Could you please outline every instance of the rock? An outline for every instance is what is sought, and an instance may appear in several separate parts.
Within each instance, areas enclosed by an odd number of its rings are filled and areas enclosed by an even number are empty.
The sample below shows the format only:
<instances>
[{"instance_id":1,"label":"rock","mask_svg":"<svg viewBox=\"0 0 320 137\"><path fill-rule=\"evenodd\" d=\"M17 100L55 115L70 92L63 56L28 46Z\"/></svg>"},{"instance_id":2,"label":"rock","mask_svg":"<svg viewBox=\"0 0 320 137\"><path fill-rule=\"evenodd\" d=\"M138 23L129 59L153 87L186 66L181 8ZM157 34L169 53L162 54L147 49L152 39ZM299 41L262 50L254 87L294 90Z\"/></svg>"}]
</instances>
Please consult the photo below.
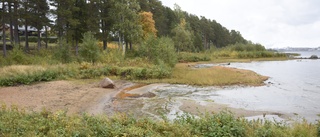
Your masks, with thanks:
<instances>
[{"instance_id":1,"label":"rock","mask_svg":"<svg viewBox=\"0 0 320 137\"><path fill-rule=\"evenodd\" d=\"M309 58L312 59L318 59L318 56L317 55L313 55Z\"/></svg>"},{"instance_id":2,"label":"rock","mask_svg":"<svg viewBox=\"0 0 320 137\"><path fill-rule=\"evenodd\" d=\"M103 88L115 88L115 84L114 83L111 79L107 78L104 78L100 83L100 87Z\"/></svg>"}]
</instances>

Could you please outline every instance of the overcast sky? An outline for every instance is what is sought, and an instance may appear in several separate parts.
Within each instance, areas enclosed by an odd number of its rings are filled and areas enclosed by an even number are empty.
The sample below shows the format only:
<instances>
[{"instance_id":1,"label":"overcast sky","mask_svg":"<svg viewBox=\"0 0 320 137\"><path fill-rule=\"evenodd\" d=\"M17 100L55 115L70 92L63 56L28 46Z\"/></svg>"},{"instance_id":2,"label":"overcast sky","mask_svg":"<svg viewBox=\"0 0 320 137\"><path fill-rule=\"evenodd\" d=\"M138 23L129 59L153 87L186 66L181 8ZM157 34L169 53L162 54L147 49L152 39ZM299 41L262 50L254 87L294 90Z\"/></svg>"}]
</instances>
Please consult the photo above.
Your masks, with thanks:
<instances>
[{"instance_id":1,"label":"overcast sky","mask_svg":"<svg viewBox=\"0 0 320 137\"><path fill-rule=\"evenodd\" d=\"M230 30L233 29L241 32L243 37L256 43L262 44L268 48L287 47L320 47L320 0L160 0L166 6L173 8L174 3L177 3L183 10L193 14L215 20Z\"/></svg>"}]
</instances>

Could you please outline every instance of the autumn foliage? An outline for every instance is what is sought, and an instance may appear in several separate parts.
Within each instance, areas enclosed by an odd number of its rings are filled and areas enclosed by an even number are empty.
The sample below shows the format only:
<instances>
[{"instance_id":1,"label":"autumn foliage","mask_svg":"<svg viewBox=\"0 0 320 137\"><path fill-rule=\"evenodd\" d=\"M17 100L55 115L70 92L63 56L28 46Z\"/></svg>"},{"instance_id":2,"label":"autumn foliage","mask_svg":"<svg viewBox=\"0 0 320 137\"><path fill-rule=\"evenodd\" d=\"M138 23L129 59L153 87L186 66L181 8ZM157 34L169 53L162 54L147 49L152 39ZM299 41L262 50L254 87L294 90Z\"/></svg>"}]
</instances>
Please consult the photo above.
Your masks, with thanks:
<instances>
[{"instance_id":1,"label":"autumn foliage","mask_svg":"<svg viewBox=\"0 0 320 137\"><path fill-rule=\"evenodd\" d=\"M155 22L153 18L153 14L151 12L147 12L144 11L139 13L140 15L140 21L142 26L143 32L143 38L145 39L148 35L152 35L156 36L157 34L157 29L155 27Z\"/></svg>"}]
</instances>

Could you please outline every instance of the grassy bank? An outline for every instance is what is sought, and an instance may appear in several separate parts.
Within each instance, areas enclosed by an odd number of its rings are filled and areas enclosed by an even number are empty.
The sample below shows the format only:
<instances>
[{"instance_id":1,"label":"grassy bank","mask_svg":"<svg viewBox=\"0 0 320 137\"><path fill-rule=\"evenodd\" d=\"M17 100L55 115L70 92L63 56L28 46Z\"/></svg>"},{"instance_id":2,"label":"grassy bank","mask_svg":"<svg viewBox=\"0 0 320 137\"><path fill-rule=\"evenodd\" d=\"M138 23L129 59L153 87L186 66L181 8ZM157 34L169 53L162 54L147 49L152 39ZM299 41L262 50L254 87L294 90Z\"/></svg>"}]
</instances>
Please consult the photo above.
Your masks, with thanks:
<instances>
[{"instance_id":1,"label":"grassy bank","mask_svg":"<svg viewBox=\"0 0 320 137\"><path fill-rule=\"evenodd\" d=\"M249 85L253 86L260 85L268 78L255 74L254 72L221 67L194 69L188 66L192 62L210 61L211 63L232 62L244 62L266 60L283 60L287 59L285 54L264 50L258 50L249 45L234 45L230 47L221 49L214 49L200 53L193 53L181 52L176 54L173 47L173 42L167 38L154 39L150 38L137 49L129 50L124 57L119 49L112 49L117 46L113 43L109 43L110 48L106 51L100 50L96 48L91 53L95 56L75 56L74 51L66 43L62 43L63 47L54 46L50 49L34 50L26 53L21 49L15 48L8 52L8 58L0 57L0 70L1 74L0 81L0 86L10 86L24 84L30 84L36 82L60 79L85 79L98 78L106 76L115 76L120 79L133 80L138 80L139 82L150 83L161 82L179 84L186 84L206 86L240 85ZM97 47L103 48L98 43L93 41ZM177 60L183 63L175 65ZM90 61L89 57L94 57ZM87 51L80 53L89 53ZM166 48L162 48L165 44Z\"/></svg>"},{"instance_id":2,"label":"grassy bank","mask_svg":"<svg viewBox=\"0 0 320 137\"><path fill-rule=\"evenodd\" d=\"M1 74L0 81L0 86L11 86L23 84L30 84L35 82L56 80L63 79L87 79L98 78L106 76L116 76L120 79L133 80L145 83L162 83L185 84L205 86L242 85L249 85L254 86L261 85L267 78L250 71L220 67L196 69L189 67L196 63L177 63L174 68L169 67L163 63L154 64L154 63L145 58L138 57L134 58L124 58L119 51L115 50L103 54L100 58L100 62L94 64L85 62L79 62L71 58L71 62L63 64L56 59L54 53L50 53L46 50L37 52L37 54L33 56L28 55L19 50L14 50L9 57L5 61L2 57L3 62L1 62L3 66L0 69ZM276 58L239 59L236 58L221 58L217 59L213 59L210 63L233 62L246 62L256 60L275 60ZM197 59L193 61L207 61L207 54L203 53L183 53L184 55ZM285 58L277 58L281 60ZM180 57L181 60L184 57Z\"/></svg>"},{"instance_id":3,"label":"grassy bank","mask_svg":"<svg viewBox=\"0 0 320 137\"><path fill-rule=\"evenodd\" d=\"M315 137L320 135L320 123L312 124L305 122L305 121L288 125L282 122L272 122L268 121L264 122L260 120L248 121L243 118L236 118L230 113L225 111L217 114L206 114L198 118L188 115L184 115L179 117L173 121L161 120L163 121L156 121L146 118L136 118L122 114L118 114L112 117L102 116L90 116L86 114L81 115L67 116L65 111L60 111L53 113L47 111L28 113L22 110L18 110L16 107L8 108L4 105L3 105L0 111L0 136L150 136L154 137L161 136L182 136L186 137L190 136L230 136L253 137L261 136L268 137L273 137L277 136L288 137L296 136L305 137Z\"/></svg>"},{"instance_id":4,"label":"grassy bank","mask_svg":"<svg viewBox=\"0 0 320 137\"><path fill-rule=\"evenodd\" d=\"M256 73L251 71L232 68L223 67L219 66L208 68L196 68L198 69L193 68L194 63L178 63L173 70L172 75L170 78L161 79L141 80L138 82L149 83L164 83L181 84L185 84L203 86L215 86L238 85L245 85L256 86L263 85L263 82L268 79L268 77L259 75Z\"/></svg>"}]
</instances>

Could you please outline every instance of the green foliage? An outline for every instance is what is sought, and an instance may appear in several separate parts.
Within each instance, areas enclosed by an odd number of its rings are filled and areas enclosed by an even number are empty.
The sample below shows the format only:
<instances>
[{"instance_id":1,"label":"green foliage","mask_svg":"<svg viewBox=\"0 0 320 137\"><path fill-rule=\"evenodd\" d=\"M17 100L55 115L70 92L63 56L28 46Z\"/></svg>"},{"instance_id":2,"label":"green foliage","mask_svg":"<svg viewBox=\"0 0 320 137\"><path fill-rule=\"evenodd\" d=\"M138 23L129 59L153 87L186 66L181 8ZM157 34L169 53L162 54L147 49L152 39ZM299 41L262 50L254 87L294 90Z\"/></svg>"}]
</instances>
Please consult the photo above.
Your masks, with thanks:
<instances>
[{"instance_id":1,"label":"green foliage","mask_svg":"<svg viewBox=\"0 0 320 137\"><path fill-rule=\"evenodd\" d=\"M193 62L206 61L210 61L211 59L210 60L210 55L205 53L192 53L184 52L180 52L178 55L178 61L181 62Z\"/></svg>"},{"instance_id":2,"label":"green foliage","mask_svg":"<svg viewBox=\"0 0 320 137\"><path fill-rule=\"evenodd\" d=\"M55 59L63 63L68 63L72 61L72 55L70 51L70 47L69 44L67 44L65 40L61 40L63 41L59 41L58 44L58 45L62 46L60 47L56 50L55 51L53 57Z\"/></svg>"},{"instance_id":3,"label":"green foliage","mask_svg":"<svg viewBox=\"0 0 320 137\"><path fill-rule=\"evenodd\" d=\"M146 118L136 118L122 114L118 114L111 117L105 116L90 116L87 114L68 116L66 115L66 111L51 112L44 110L41 112L36 112L28 113L14 106L8 109L6 105L2 105L0 109L0 135L3 136L150 136L154 137L171 136L182 136L186 137L201 136L206 136L210 137L223 136L251 137L262 136L266 137L281 136L287 137L296 136L306 136L310 137L317 136L316 129L317 124L296 123L291 126L287 126L281 122L281 123L272 122L268 121L264 122L259 121L248 121L242 118L235 118L230 112L223 112L216 114L207 114L198 118L196 118L190 115L184 115L179 117L173 121L156 121Z\"/></svg>"},{"instance_id":4,"label":"green foliage","mask_svg":"<svg viewBox=\"0 0 320 137\"><path fill-rule=\"evenodd\" d=\"M58 73L54 71L50 70L47 70L43 71L36 72L24 74L19 74L9 77L1 77L0 80L0 86L11 86L23 84L30 84L34 82L46 81L50 81L56 79L58 77Z\"/></svg>"},{"instance_id":5,"label":"green foliage","mask_svg":"<svg viewBox=\"0 0 320 137\"><path fill-rule=\"evenodd\" d=\"M232 51L236 51L240 52L245 51L249 52L252 51L266 51L265 47L259 44L253 44L249 43L247 44L239 43L235 43L237 44L229 45L227 48Z\"/></svg>"},{"instance_id":6,"label":"green foliage","mask_svg":"<svg viewBox=\"0 0 320 137\"><path fill-rule=\"evenodd\" d=\"M8 54L10 55L6 61L7 62L9 63L7 64L21 64L26 65L24 64L29 64L33 61L29 58L28 58L26 54L21 50L15 47L11 52L10 50Z\"/></svg>"},{"instance_id":7,"label":"green foliage","mask_svg":"<svg viewBox=\"0 0 320 137\"><path fill-rule=\"evenodd\" d=\"M83 60L88 62L92 62L93 64L98 61L99 57L101 53L99 48L97 39L94 37L93 33L89 31L89 32L84 33L83 38L83 42L80 47L79 52L80 58L81 56Z\"/></svg>"},{"instance_id":8,"label":"green foliage","mask_svg":"<svg viewBox=\"0 0 320 137\"><path fill-rule=\"evenodd\" d=\"M96 68L89 68L80 70L80 71L77 77L82 78L93 78L103 76L118 76L122 79L133 80L152 79L160 79L168 77L171 75L171 69L167 67L167 66L163 64L164 65L156 65L152 67L124 67L112 66L108 66Z\"/></svg>"},{"instance_id":9,"label":"green foliage","mask_svg":"<svg viewBox=\"0 0 320 137\"><path fill-rule=\"evenodd\" d=\"M158 38L151 36L149 36L146 41L141 44L138 50L138 55L142 57L146 57L153 62L157 64L161 64L163 62L169 66L172 67L174 67L177 61L177 56L175 52L174 45L172 39L165 37Z\"/></svg>"},{"instance_id":10,"label":"green foliage","mask_svg":"<svg viewBox=\"0 0 320 137\"><path fill-rule=\"evenodd\" d=\"M242 59L247 58L265 58L282 57L286 57L286 54L273 51L269 51L265 49L265 47L259 44L255 44L249 43L245 44L241 43L235 43L237 44L230 45L224 48L218 49L212 49L211 52L212 56L213 56L216 58L221 57L234 58L238 58Z\"/></svg>"},{"instance_id":11,"label":"green foliage","mask_svg":"<svg viewBox=\"0 0 320 137\"><path fill-rule=\"evenodd\" d=\"M191 31L187 29L185 20L183 19L182 18L180 24L179 24L172 30L174 45L178 52L183 51L194 51L193 38L194 37Z\"/></svg>"},{"instance_id":12,"label":"green foliage","mask_svg":"<svg viewBox=\"0 0 320 137\"><path fill-rule=\"evenodd\" d=\"M229 136L245 136L245 130L246 132L243 122L239 119L235 118L232 113L225 111L220 112L220 113L212 115L207 114L199 119L196 118L188 114L182 116L175 120L175 124L176 123L184 125L190 125L191 127L191 133L195 135L208 136L206 137Z\"/></svg>"},{"instance_id":13,"label":"green foliage","mask_svg":"<svg viewBox=\"0 0 320 137\"><path fill-rule=\"evenodd\" d=\"M54 37L48 37L47 41L48 39L48 43L57 43L58 42L58 38ZM28 39L29 42L34 42L34 43L38 42L38 37L34 36L29 36ZM21 43L23 41L25 41L25 36L20 36ZM41 37L41 41L46 41L46 38L45 37Z\"/></svg>"}]
</instances>

